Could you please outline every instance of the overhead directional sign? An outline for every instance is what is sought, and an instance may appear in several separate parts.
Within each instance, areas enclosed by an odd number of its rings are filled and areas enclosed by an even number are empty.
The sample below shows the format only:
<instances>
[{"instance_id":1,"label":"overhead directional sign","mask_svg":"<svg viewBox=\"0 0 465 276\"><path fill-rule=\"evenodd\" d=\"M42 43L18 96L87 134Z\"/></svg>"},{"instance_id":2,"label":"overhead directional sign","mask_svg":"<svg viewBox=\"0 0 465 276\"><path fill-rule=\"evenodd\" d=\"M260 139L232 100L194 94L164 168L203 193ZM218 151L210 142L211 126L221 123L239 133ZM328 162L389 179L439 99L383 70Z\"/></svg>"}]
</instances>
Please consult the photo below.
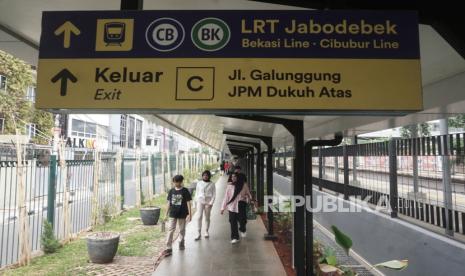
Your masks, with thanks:
<instances>
[{"instance_id":1,"label":"overhead directional sign","mask_svg":"<svg viewBox=\"0 0 465 276\"><path fill-rule=\"evenodd\" d=\"M95 12L44 12L39 57L37 107L52 110L78 110L118 112L122 110L174 112L250 111L266 113L293 113L376 112L380 113L395 112L403 113L422 110L422 101L417 14L413 12L336 11L99 11Z\"/></svg>"}]
</instances>

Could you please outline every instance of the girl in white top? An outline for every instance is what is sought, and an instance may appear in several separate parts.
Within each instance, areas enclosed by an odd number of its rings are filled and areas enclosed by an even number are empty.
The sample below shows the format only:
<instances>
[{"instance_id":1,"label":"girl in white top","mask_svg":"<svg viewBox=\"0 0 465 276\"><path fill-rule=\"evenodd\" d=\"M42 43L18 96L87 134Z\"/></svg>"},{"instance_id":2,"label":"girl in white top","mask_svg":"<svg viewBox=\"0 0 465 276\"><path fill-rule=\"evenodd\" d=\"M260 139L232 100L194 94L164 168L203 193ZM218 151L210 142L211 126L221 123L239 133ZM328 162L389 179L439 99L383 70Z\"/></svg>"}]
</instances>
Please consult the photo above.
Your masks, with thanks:
<instances>
[{"instance_id":1,"label":"girl in white top","mask_svg":"<svg viewBox=\"0 0 465 276\"><path fill-rule=\"evenodd\" d=\"M207 170L202 173L202 181L199 181L196 186L195 199L197 206L197 211L199 214L197 219L198 223L198 234L195 239L196 241L200 240L201 236L201 230L202 226L203 214L205 214L206 229L205 234L205 238L209 238L210 217L212 206L215 200L216 194L215 184L210 181L211 177L211 172Z\"/></svg>"}]
</instances>

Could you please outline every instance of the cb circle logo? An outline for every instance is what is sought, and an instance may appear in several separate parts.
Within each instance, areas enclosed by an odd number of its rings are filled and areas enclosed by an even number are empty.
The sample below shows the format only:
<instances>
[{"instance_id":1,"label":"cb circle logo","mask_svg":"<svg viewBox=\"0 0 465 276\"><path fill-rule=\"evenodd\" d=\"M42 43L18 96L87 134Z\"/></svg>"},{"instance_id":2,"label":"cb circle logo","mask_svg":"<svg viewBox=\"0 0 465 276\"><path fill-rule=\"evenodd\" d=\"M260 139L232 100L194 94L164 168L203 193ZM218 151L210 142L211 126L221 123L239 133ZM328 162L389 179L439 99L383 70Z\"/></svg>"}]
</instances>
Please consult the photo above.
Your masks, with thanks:
<instances>
[{"instance_id":1,"label":"cb circle logo","mask_svg":"<svg viewBox=\"0 0 465 276\"><path fill-rule=\"evenodd\" d=\"M159 18L151 23L146 30L146 40L150 47L158 51L164 52L171 51L175 49L181 45L184 40L185 34L184 28L180 22L174 19L170 18Z\"/></svg>"},{"instance_id":2,"label":"cb circle logo","mask_svg":"<svg viewBox=\"0 0 465 276\"><path fill-rule=\"evenodd\" d=\"M195 46L201 50L206 51L216 51L221 49L227 45L231 37L231 33L228 25L223 21L217 18L206 18L197 22L193 27L191 33L191 37L193 42Z\"/></svg>"}]
</instances>

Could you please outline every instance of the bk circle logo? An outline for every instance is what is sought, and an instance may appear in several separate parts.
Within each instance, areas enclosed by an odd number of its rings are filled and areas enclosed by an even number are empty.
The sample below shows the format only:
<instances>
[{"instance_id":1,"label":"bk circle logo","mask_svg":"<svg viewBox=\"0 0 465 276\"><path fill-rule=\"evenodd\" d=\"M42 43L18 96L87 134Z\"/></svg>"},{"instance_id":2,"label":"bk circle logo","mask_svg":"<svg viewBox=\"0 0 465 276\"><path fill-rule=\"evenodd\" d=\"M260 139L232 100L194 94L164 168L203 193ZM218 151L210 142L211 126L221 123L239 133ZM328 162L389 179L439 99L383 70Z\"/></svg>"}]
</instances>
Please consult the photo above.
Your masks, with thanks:
<instances>
[{"instance_id":1,"label":"bk circle logo","mask_svg":"<svg viewBox=\"0 0 465 276\"><path fill-rule=\"evenodd\" d=\"M204 18L196 23L193 27L191 33L191 37L193 42L195 46L201 50L206 51L216 51L221 49L227 45L230 39L231 35L229 27L224 21L217 18Z\"/></svg>"}]
</instances>

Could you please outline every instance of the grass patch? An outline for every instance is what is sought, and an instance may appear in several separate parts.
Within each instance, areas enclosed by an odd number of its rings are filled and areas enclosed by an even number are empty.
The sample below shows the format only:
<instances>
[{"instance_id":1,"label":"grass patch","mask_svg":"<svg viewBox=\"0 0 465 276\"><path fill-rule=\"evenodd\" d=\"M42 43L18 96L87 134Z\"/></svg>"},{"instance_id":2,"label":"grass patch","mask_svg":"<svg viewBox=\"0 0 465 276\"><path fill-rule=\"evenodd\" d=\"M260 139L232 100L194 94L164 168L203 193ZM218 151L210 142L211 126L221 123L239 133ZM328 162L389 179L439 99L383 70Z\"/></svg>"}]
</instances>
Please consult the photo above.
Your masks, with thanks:
<instances>
[{"instance_id":1,"label":"grass patch","mask_svg":"<svg viewBox=\"0 0 465 276\"><path fill-rule=\"evenodd\" d=\"M30 266L24 266L19 268L0 271L0 275L42 275L56 276L69 275L86 275L85 271L79 272L75 269L79 267L85 266L88 262L87 246L85 236L85 235L59 249L56 253L45 255L32 259ZM157 239L163 238L163 234L158 227L146 227L142 226L142 222L138 220L129 220L130 217L140 217L139 208L134 208L116 217L104 225L95 226L93 232L103 231L107 231L123 233L125 242L124 245L120 243L117 255L125 256L148 256L145 254L150 254L150 243ZM166 210L166 195L162 194L150 201L146 202L145 206L158 206L162 207L160 220L162 220ZM123 232L131 232L126 236Z\"/></svg>"},{"instance_id":2,"label":"grass patch","mask_svg":"<svg viewBox=\"0 0 465 276\"><path fill-rule=\"evenodd\" d=\"M159 228L147 227L143 227L141 230L134 233L125 238L125 244L120 244L118 251L118 255L123 256L145 256L149 255L153 253L150 246L154 241L164 237Z\"/></svg>"},{"instance_id":3,"label":"grass patch","mask_svg":"<svg viewBox=\"0 0 465 276\"><path fill-rule=\"evenodd\" d=\"M61 248L55 253L35 258L31 260L31 264L28 266L24 266L16 269L6 270L3 275L71 275L67 272L72 268L82 266L87 264L88 257L87 252L86 241L81 239L74 241Z\"/></svg>"}]
</instances>

